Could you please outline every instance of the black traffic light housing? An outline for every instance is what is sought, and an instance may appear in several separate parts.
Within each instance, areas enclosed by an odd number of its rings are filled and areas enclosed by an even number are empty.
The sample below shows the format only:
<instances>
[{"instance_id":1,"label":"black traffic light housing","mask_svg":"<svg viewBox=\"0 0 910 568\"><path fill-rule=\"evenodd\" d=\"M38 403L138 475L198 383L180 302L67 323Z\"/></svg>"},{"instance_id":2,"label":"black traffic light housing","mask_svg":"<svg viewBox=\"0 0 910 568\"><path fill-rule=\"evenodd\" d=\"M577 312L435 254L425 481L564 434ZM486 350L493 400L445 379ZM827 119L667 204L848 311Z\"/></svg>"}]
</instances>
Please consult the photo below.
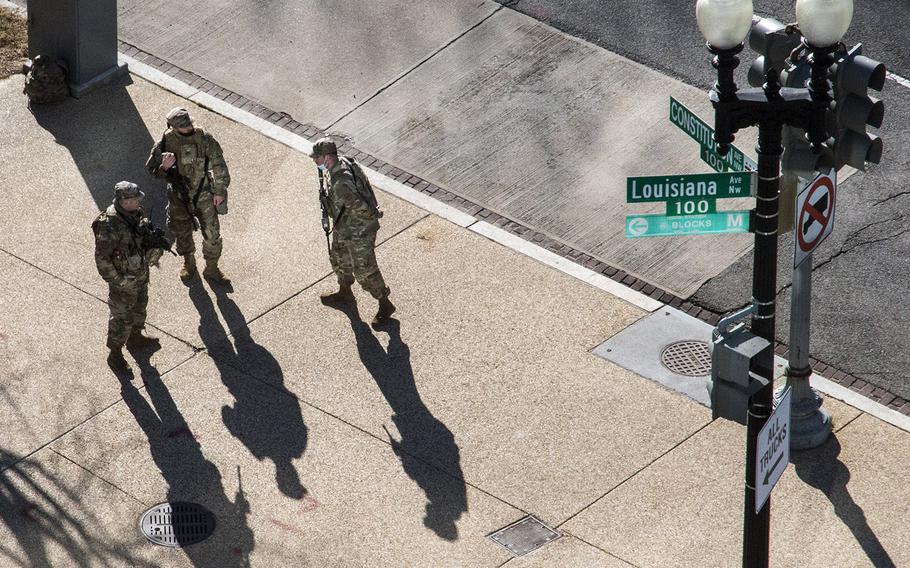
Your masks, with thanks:
<instances>
[{"instance_id":1,"label":"black traffic light housing","mask_svg":"<svg viewBox=\"0 0 910 568\"><path fill-rule=\"evenodd\" d=\"M883 123L884 105L882 101L868 95L868 88L879 92L883 89L886 76L886 70L883 64L862 55L862 43L848 50L839 51L835 55L835 64L832 68L832 79L834 87L834 101L829 119L829 130L832 138L829 142L833 152L834 167L838 170L845 164L864 171L867 163L880 163L883 149L882 140L877 136L866 131L867 125L879 129Z\"/></svg>"},{"instance_id":2,"label":"black traffic light housing","mask_svg":"<svg viewBox=\"0 0 910 568\"><path fill-rule=\"evenodd\" d=\"M753 62L748 70L747 79L750 86L755 87L760 87L764 84L767 72L773 69L781 76L788 67L787 61L794 50L801 45L801 36L795 28L784 24L772 18L755 18L748 37L748 42L751 49L759 55ZM786 85L782 77L782 84Z\"/></svg>"}]
</instances>

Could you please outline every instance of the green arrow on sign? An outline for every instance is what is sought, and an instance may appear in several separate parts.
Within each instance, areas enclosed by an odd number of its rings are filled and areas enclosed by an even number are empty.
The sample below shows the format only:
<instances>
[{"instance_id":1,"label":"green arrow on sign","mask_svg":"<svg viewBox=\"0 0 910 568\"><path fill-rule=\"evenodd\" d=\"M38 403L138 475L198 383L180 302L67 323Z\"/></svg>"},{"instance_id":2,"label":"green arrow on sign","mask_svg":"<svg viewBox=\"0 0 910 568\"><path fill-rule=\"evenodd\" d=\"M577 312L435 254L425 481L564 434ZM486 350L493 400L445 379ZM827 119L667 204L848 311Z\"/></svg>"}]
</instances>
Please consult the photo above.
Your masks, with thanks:
<instances>
[{"instance_id":1,"label":"green arrow on sign","mask_svg":"<svg viewBox=\"0 0 910 568\"><path fill-rule=\"evenodd\" d=\"M670 236L701 235L731 233L745 233L749 231L749 211L725 211L701 215L666 216L658 215L631 215L626 217L626 238Z\"/></svg>"},{"instance_id":2,"label":"green arrow on sign","mask_svg":"<svg viewBox=\"0 0 910 568\"><path fill-rule=\"evenodd\" d=\"M720 156L717 152L716 144L713 139L714 130L694 113L674 98L670 96L670 121L681 129L702 146L701 158L713 168L718 171L730 170L735 171L757 171L757 163L732 144L726 156ZM724 164L721 170L720 163Z\"/></svg>"},{"instance_id":3,"label":"green arrow on sign","mask_svg":"<svg viewBox=\"0 0 910 568\"><path fill-rule=\"evenodd\" d=\"M748 197L755 194L755 175L750 172L730 172L722 173L659 176L627 177L627 203L637 203L667 201L683 201L712 200L718 198Z\"/></svg>"}]
</instances>

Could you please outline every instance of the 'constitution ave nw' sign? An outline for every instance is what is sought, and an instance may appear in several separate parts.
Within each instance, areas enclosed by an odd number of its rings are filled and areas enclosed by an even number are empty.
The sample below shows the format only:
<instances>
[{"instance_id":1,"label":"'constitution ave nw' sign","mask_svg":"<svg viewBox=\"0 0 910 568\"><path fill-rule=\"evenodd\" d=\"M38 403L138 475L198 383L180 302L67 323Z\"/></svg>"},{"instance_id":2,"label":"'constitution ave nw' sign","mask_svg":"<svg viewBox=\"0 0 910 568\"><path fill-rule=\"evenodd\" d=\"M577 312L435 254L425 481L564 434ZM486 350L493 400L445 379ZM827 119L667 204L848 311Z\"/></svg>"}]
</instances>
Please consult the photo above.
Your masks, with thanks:
<instances>
[{"instance_id":1,"label":"'constitution ave nw' sign","mask_svg":"<svg viewBox=\"0 0 910 568\"><path fill-rule=\"evenodd\" d=\"M757 171L757 162L731 144L727 155L721 157L717 152L717 146L713 138L714 130L694 113L674 98L670 96L670 121L686 133L701 146L700 158L717 171L741 171L746 170Z\"/></svg>"}]
</instances>

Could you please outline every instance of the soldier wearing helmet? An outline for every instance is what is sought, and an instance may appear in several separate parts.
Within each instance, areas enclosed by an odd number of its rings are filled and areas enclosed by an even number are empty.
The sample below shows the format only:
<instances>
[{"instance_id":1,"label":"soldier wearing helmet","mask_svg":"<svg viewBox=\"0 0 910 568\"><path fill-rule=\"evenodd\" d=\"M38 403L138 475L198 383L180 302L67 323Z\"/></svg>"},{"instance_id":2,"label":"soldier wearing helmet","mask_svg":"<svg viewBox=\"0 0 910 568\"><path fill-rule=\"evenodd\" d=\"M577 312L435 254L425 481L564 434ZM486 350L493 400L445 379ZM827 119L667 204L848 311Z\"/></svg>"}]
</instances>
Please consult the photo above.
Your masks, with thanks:
<instances>
[{"instance_id":1,"label":"soldier wearing helmet","mask_svg":"<svg viewBox=\"0 0 910 568\"><path fill-rule=\"evenodd\" d=\"M108 361L113 368L121 370L129 368L122 352L123 345L141 346L158 342L158 339L144 333L148 298L149 266L156 265L163 252L161 242L156 242L153 236L155 230L151 222L143 213L141 203L144 194L134 182L122 181L114 185L114 198L112 204L96 218L92 225L95 238L95 259L98 272L108 284L109 290L108 300L110 311L108 326L107 345L110 350Z\"/></svg>"},{"instance_id":2,"label":"soldier wearing helmet","mask_svg":"<svg viewBox=\"0 0 910 568\"><path fill-rule=\"evenodd\" d=\"M214 137L196 126L185 108L174 108L166 116L168 128L164 133L161 140L152 147L146 168L153 176L167 179L167 223L176 238L176 252L184 257L184 263L179 276L187 282L197 274L193 233L198 224L203 236L202 255L207 263L202 276L221 283L230 283L218 266L222 251L222 240L218 215L227 211L227 191L230 181L230 176L219 144Z\"/></svg>"},{"instance_id":3,"label":"soldier wearing helmet","mask_svg":"<svg viewBox=\"0 0 910 568\"><path fill-rule=\"evenodd\" d=\"M378 301L379 308L372 322L375 326L386 322L396 308L389 299L390 291L378 266L375 253L375 243L382 213L377 204L373 191L365 174L358 164L347 158L338 156L336 144L330 139L322 138L315 143L309 156L313 159L321 174L328 177L328 189L326 193L327 213L331 219L332 241L329 252L331 264L339 285L339 291L320 295L321 301L326 304L341 304L355 302L352 286L355 280Z\"/></svg>"}]
</instances>

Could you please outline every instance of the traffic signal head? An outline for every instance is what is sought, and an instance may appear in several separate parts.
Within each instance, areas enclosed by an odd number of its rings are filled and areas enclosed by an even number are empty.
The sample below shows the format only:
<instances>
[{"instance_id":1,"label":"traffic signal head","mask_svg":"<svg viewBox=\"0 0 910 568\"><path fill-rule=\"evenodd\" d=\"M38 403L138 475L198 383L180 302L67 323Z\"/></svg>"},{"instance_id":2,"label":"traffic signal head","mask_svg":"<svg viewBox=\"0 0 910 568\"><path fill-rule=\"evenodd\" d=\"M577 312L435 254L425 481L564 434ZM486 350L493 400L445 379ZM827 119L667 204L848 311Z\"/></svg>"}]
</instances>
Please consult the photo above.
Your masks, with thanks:
<instances>
[{"instance_id":1,"label":"traffic signal head","mask_svg":"<svg viewBox=\"0 0 910 568\"><path fill-rule=\"evenodd\" d=\"M801 44L801 36L787 26L772 18L763 18L755 20L748 37L749 47L759 55L748 69L748 83L753 87L760 87L764 84L766 75L772 68L780 75L786 68L786 61L789 57L791 52Z\"/></svg>"},{"instance_id":2,"label":"traffic signal head","mask_svg":"<svg viewBox=\"0 0 910 568\"><path fill-rule=\"evenodd\" d=\"M713 332L710 348L712 360L712 374L707 384L712 410L713 418L723 417L745 425L747 420L747 413L751 396L767 385L767 381L750 372L752 361L758 357L771 357L771 343L765 339L753 334L741 323L726 331L716 328Z\"/></svg>"},{"instance_id":3,"label":"traffic signal head","mask_svg":"<svg viewBox=\"0 0 910 568\"><path fill-rule=\"evenodd\" d=\"M884 114L884 103L866 93L869 88L880 92L883 88L886 74L885 66L881 63L861 55L862 44L857 44L851 50L837 54L833 68L834 95L835 99L833 110L833 150L836 169L845 164L864 171L867 163L880 163L883 147L881 139L877 136L866 132L867 125L878 129L882 125Z\"/></svg>"}]
</instances>

